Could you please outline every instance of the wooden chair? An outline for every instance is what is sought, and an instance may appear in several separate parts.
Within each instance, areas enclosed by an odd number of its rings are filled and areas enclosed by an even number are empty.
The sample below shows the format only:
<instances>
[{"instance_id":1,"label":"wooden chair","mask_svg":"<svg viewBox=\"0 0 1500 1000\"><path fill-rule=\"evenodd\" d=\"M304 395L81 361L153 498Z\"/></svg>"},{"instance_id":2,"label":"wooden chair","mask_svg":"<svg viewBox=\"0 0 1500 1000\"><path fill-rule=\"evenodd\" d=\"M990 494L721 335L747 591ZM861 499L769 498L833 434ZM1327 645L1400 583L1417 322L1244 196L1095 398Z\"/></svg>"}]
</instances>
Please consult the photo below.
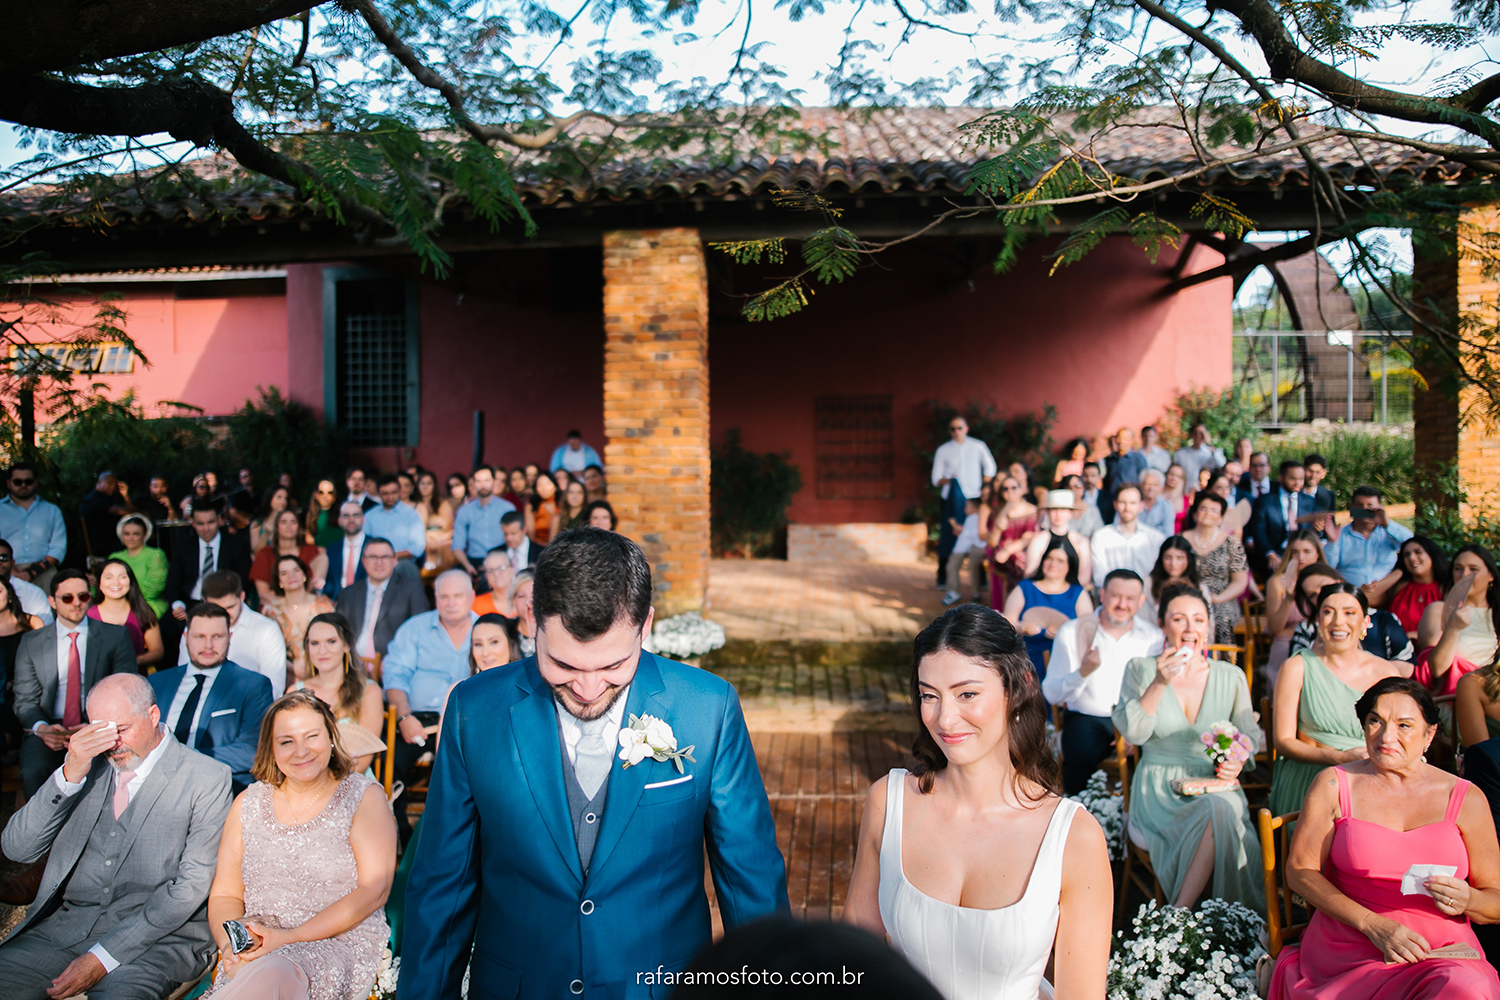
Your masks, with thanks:
<instances>
[{"instance_id":1,"label":"wooden chair","mask_svg":"<svg viewBox=\"0 0 1500 1000\"><path fill-rule=\"evenodd\" d=\"M1226 660L1231 664L1242 668L1246 676L1247 686L1253 691L1253 662L1248 653L1247 647L1233 644L1209 644L1205 648L1208 652L1222 654L1218 658Z\"/></svg>"},{"instance_id":2,"label":"wooden chair","mask_svg":"<svg viewBox=\"0 0 1500 1000\"><path fill-rule=\"evenodd\" d=\"M373 659L367 659L361 656L359 659L367 674L375 683L380 684L382 680L382 673L381 666L383 657L378 652Z\"/></svg>"},{"instance_id":3,"label":"wooden chair","mask_svg":"<svg viewBox=\"0 0 1500 1000\"><path fill-rule=\"evenodd\" d=\"M1263 808L1257 812L1267 910L1268 951L1273 959L1277 957L1284 944L1295 942L1307 925L1306 921L1296 922L1293 903L1294 894L1286 882L1285 862L1289 844L1290 824L1298 819L1300 811L1273 817L1269 809Z\"/></svg>"},{"instance_id":4,"label":"wooden chair","mask_svg":"<svg viewBox=\"0 0 1500 1000\"><path fill-rule=\"evenodd\" d=\"M1241 621L1235 625L1235 633L1242 638L1249 669L1253 671L1259 651L1269 648L1270 638L1267 629L1266 601L1259 601L1242 601L1242 614Z\"/></svg>"},{"instance_id":5,"label":"wooden chair","mask_svg":"<svg viewBox=\"0 0 1500 1000\"><path fill-rule=\"evenodd\" d=\"M1121 736L1116 739L1115 765L1119 772L1123 796L1122 813L1125 823L1125 854L1117 898L1116 927L1123 924L1127 897L1131 885L1137 886L1143 894L1156 900L1159 906L1166 902L1164 893L1151 865L1149 853L1134 843L1130 837L1129 809L1130 803L1130 754L1133 749Z\"/></svg>"},{"instance_id":6,"label":"wooden chair","mask_svg":"<svg viewBox=\"0 0 1500 1000\"><path fill-rule=\"evenodd\" d=\"M397 721L396 711L393 706L387 706L385 716L385 741L387 749L382 755L381 771L383 787L388 800L390 800L394 785L394 755L393 751L397 734Z\"/></svg>"}]
</instances>

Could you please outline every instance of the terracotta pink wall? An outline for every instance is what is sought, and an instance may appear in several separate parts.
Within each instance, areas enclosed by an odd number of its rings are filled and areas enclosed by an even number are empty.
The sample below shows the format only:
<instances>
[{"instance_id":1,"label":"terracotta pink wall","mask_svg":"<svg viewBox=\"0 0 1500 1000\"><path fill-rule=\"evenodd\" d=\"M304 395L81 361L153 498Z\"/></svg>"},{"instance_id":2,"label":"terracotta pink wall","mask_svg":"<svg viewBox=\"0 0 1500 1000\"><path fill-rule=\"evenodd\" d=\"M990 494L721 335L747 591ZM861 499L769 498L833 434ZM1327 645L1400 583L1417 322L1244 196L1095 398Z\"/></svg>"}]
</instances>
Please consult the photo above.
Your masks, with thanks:
<instances>
[{"instance_id":1,"label":"terracotta pink wall","mask_svg":"<svg viewBox=\"0 0 1500 1000\"><path fill-rule=\"evenodd\" d=\"M777 322L750 324L716 310L709 340L715 441L729 428L741 428L745 447L758 451L790 450L805 482L789 513L793 521L808 523L891 521L920 501L928 470L920 468L912 447L926 436L927 401L937 399L963 406L971 399L992 403L1000 414L1038 411L1048 402L1059 410L1054 439L1154 422L1176 394L1192 385L1225 385L1231 377L1231 287L1228 279L1205 283L1168 298L1157 294L1169 281L1175 255L1169 250L1154 267L1128 240L1111 239L1081 262L1048 277L1041 253L1033 252L1010 274L995 276L982 260L970 272L973 288L955 271L954 256L914 249L816 294L806 311ZM895 498L887 501L818 501L815 487L814 398L823 395L891 394L895 420ZM1188 274L1223 262L1216 252L1200 247L1189 262ZM738 292L755 286L737 277Z\"/></svg>"},{"instance_id":2,"label":"terracotta pink wall","mask_svg":"<svg viewBox=\"0 0 1500 1000\"><path fill-rule=\"evenodd\" d=\"M119 287L123 299L117 303L127 314L123 326L147 357L149 365L137 359L132 374L98 375L97 380L119 393L133 387L140 402L149 410L166 401L180 401L202 408L207 415L226 415L257 395L257 386L276 386L285 391L288 383L287 314L283 295L175 299L172 286L147 284ZM94 295L66 293L54 296L76 317L87 322L95 311Z\"/></svg>"}]
</instances>

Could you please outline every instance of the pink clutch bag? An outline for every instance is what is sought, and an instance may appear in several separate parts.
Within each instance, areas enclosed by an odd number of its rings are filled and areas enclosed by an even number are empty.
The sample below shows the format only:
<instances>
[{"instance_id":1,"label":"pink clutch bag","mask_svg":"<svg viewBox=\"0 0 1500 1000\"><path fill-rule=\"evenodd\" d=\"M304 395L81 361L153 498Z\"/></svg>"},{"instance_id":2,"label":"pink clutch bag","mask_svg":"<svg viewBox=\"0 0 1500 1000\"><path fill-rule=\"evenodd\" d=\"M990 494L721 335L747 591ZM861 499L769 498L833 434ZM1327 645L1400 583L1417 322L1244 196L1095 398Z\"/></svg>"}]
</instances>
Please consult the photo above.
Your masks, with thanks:
<instances>
[{"instance_id":1,"label":"pink clutch bag","mask_svg":"<svg viewBox=\"0 0 1500 1000\"><path fill-rule=\"evenodd\" d=\"M1233 791L1241 788L1238 779L1201 778L1176 779L1172 783L1172 789L1180 795L1193 796L1216 792Z\"/></svg>"}]
</instances>

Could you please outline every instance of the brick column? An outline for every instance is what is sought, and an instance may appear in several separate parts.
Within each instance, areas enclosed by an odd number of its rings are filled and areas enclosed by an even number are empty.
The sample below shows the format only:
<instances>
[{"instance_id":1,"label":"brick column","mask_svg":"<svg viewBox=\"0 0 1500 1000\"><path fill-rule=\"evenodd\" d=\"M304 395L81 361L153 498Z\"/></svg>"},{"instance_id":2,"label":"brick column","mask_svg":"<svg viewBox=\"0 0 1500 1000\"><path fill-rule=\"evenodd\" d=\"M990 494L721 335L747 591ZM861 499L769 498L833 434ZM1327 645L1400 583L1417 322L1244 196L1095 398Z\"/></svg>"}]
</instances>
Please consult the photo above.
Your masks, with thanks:
<instances>
[{"instance_id":1,"label":"brick column","mask_svg":"<svg viewBox=\"0 0 1500 1000\"><path fill-rule=\"evenodd\" d=\"M1489 508L1492 513L1500 506L1500 428L1489 426L1483 417L1478 390L1466 386L1458 395L1454 409L1467 418L1457 430L1457 455L1460 478L1469 500L1464 513L1468 517L1475 506ZM1484 273L1484 263L1471 254L1459 253L1456 267L1456 311L1466 338L1489 336L1500 322L1500 281ZM1486 205L1466 208L1460 216L1460 227L1465 234L1500 232L1500 206Z\"/></svg>"},{"instance_id":2,"label":"brick column","mask_svg":"<svg viewBox=\"0 0 1500 1000\"><path fill-rule=\"evenodd\" d=\"M708 581L710 537L709 479L710 475L709 408L707 353L708 316L706 267L697 230L677 229L608 232L604 235L605 321L604 416L609 497L620 519L619 529L641 544L653 568L654 602L658 618L704 607Z\"/></svg>"}]
</instances>

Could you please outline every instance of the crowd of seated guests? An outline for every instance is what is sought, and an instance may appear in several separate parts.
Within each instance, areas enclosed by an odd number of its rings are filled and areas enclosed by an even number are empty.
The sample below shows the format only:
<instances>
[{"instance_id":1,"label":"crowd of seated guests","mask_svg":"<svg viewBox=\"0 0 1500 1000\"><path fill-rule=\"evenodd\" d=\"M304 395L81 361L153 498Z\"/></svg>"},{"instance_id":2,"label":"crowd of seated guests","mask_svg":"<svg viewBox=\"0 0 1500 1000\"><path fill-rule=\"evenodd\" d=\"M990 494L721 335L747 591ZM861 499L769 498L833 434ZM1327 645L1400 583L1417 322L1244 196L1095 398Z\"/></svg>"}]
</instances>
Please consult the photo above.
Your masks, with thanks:
<instances>
[{"instance_id":1,"label":"crowd of seated guests","mask_svg":"<svg viewBox=\"0 0 1500 1000\"><path fill-rule=\"evenodd\" d=\"M392 708L397 721L396 772L407 783L420 757L433 751L438 715L451 687L473 672L517 660L534 649L535 623L530 617L531 571L547 542L571 523L618 529L597 454L573 434L550 463L440 477L417 467L377 476L357 467L315 483L304 507L286 476L258 495L248 469L225 491L211 472L194 477L192 492L176 504L159 477L139 505L113 474L103 473L80 509L88 539L86 568L63 568L68 534L56 507L37 495L37 471L24 463L9 469L0 522L0 646L7 742L19 753L23 802L4 835L8 858L32 867L0 887L0 903L34 904L20 930L0 945L0 982L41 984L54 995L163 996L201 973L218 950L213 995L366 997L388 933L381 910L395 870L398 843L410 836L402 798L389 806L371 774ZM83 907L99 921L38 961L35 954ZM233 952L219 924L243 919L257 943L249 952ZM106 888L128 872L132 889L110 898ZM125 855L108 850L113 832L125 833ZM175 908L163 908L157 896L174 884ZM148 812L152 837L133 838ZM94 798L103 809L72 808Z\"/></svg>"}]
</instances>

